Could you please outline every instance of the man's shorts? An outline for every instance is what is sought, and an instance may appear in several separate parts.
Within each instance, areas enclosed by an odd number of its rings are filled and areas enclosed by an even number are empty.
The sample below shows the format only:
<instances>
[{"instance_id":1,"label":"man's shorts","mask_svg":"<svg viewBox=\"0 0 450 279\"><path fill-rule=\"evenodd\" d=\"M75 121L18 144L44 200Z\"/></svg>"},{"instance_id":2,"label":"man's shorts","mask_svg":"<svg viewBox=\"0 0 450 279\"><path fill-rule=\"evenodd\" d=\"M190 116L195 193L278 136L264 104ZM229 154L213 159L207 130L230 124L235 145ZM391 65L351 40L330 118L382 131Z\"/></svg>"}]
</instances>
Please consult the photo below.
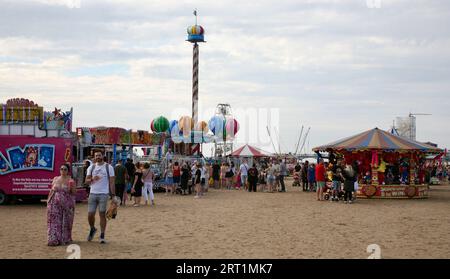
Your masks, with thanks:
<instances>
[{"instance_id":1,"label":"man's shorts","mask_svg":"<svg viewBox=\"0 0 450 279\"><path fill-rule=\"evenodd\" d=\"M97 209L98 206L99 208L99 212L102 213L106 212L107 208L107 202L109 198L109 194L92 194L92 192L89 196L88 201L88 212L91 213L95 213Z\"/></svg>"},{"instance_id":2,"label":"man's shorts","mask_svg":"<svg viewBox=\"0 0 450 279\"><path fill-rule=\"evenodd\" d=\"M246 175L241 175L241 183L244 184L247 182L248 176Z\"/></svg>"},{"instance_id":3,"label":"man's shorts","mask_svg":"<svg viewBox=\"0 0 450 279\"><path fill-rule=\"evenodd\" d=\"M173 184L180 184L180 176L174 176L173 179Z\"/></svg>"},{"instance_id":4,"label":"man's shorts","mask_svg":"<svg viewBox=\"0 0 450 279\"><path fill-rule=\"evenodd\" d=\"M325 182L323 181L318 181L317 183L317 187L320 188L324 188L325 186Z\"/></svg>"},{"instance_id":5,"label":"man's shorts","mask_svg":"<svg viewBox=\"0 0 450 279\"><path fill-rule=\"evenodd\" d=\"M169 185L175 184L174 183L173 177L166 177L165 183Z\"/></svg>"}]
</instances>

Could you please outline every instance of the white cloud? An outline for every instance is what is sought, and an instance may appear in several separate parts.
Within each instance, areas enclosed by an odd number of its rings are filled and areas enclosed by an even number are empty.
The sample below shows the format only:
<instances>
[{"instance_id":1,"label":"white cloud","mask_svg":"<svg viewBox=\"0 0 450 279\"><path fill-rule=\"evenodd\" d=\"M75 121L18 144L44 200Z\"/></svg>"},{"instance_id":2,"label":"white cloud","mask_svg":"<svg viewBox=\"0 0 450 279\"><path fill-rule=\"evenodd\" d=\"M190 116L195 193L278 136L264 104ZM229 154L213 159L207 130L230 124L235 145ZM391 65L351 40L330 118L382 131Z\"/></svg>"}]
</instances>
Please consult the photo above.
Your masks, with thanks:
<instances>
[{"instance_id":1,"label":"white cloud","mask_svg":"<svg viewBox=\"0 0 450 279\"><path fill-rule=\"evenodd\" d=\"M40 3L42 4L49 5L64 6L68 8L81 8L81 4L82 0L32 0L30 1Z\"/></svg>"},{"instance_id":2,"label":"white cloud","mask_svg":"<svg viewBox=\"0 0 450 279\"><path fill-rule=\"evenodd\" d=\"M0 103L11 97L28 97L49 108L74 106L76 126L118 125L136 129L147 129L151 119L158 115L170 115L174 111L190 109L192 64L192 47L186 40L186 27L193 23L192 9L199 8L199 21L206 29L206 43L200 46L200 108L210 111L218 103L226 102L237 108L280 108L280 129L285 147L295 146L300 123L311 126L311 145L318 145L346 135L375 127L388 128L395 117L417 110L440 112L418 124L424 139L450 146L450 133L440 126L449 120L447 95L450 88L450 31L445 27L450 25L450 3L433 1L382 1L381 9L368 9L365 0L277 1L198 1L56 1L0 1ZM97 121L99 110L106 116Z\"/></svg>"}]
</instances>

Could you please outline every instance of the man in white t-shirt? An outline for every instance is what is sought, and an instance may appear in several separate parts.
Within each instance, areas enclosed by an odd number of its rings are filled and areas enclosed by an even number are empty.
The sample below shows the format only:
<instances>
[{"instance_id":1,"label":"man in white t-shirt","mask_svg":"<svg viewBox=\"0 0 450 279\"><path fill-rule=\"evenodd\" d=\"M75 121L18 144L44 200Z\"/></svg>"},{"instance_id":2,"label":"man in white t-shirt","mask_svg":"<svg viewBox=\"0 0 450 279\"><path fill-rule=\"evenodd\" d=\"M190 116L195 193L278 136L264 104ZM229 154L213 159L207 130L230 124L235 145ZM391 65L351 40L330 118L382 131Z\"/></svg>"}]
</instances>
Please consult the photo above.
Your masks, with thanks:
<instances>
[{"instance_id":1,"label":"man in white t-shirt","mask_svg":"<svg viewBox=\"0 0 450 279\"><path fill-rule=\"evenodd\" d=\"M246 186L248 175L248 171L249 167L246 160L244 160L243 164L241 164L240 168L241 180L241 184L246 190Z\"/></svg>"},{"instance_id":2,"label":"man in white t-shirt","mask_svg":"<svg viewBox=\"0 0 450 279\"><path fill-rule=\"evenodd\" d=\"M103 152L97 151L95 154L95 163L87 169L86 183L90 184L90 192L88 202L88 219L90 227L90 232L87 240L91 242L97 230L95 227L95 214L99 206L100 226L101 228L100 243L105 244L105 233L107 220L106 219L107 202L110 195L115 196L114 168L110 165L104 162Z\"/></svg>"}]
</instances>

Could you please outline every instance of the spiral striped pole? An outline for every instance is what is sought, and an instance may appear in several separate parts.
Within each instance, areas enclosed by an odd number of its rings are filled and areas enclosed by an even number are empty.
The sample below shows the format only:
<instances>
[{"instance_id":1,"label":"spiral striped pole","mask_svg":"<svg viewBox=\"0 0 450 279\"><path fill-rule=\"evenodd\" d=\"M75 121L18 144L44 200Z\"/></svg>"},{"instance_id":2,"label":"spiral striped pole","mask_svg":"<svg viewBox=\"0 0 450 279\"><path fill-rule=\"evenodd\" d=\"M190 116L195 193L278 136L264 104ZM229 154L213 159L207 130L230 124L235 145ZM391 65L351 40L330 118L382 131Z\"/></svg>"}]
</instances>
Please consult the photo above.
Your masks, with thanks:
<instances>
[{"instance_id":1,"label":"spiral striped pole","mask_svg":"<svg viewBox=\"0 0 450 279\"><path fill-rule=\"evenodd\" d=\"M193 48L193 73L192 94L192 120L195 126L198 122L198 107L199 91L198 93L199 87L199 45L196 43L194 43ZM191 152L194 156L194 154L198 154L199 150L199 144L193 143L191 146Z\"/></svg>"},{"instance_id":2,"label":"spiral striped pole","mask_svg":"<svg viewBox=\"0 0 450 279\"><path fill-rule=\"evenodd\" d=\"M204 37L204 30L202 26L197 25L197 10L194 10L194 15L196 19L194 26L191 26L187 28L188 37L187 41L193 43L193 70L192 93L192 121L195 126L198 122L198 116L199 84L199 42L205 42ZM190 146L191 148L191 154L198 154L200 150L200 144L194 142L194 131L191 135L192 137Z\"/></svg>"},{"instance_id":3,"label":"spiral striped pole","mask_svg":"<svg viewBox=\"0 0 450 279\"><path fill-rule=\"evenodd\" d=\"M198 97L199 83L199 47L197 43L196 42L193 46L193 73L192 94L192 119L194 124L198 123L198 103L199 95Z\"/></svg>"}]
</instances>

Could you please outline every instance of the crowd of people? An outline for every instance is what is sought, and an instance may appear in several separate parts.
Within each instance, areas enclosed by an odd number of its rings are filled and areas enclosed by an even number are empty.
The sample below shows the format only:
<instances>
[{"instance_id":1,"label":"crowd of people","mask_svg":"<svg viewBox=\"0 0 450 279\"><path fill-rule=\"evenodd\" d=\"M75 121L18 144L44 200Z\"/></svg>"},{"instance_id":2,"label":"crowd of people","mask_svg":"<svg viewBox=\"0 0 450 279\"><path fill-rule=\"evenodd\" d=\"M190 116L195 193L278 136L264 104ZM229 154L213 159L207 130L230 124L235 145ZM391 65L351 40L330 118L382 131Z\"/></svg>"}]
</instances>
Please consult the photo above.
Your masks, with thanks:
<instances>
[{"instance_id":1,"label":"crowd of people","mask_svg":"<svg viewBox=\"0 0 450 279\"><path fill-rule=\"evenodd\" d=\"M230 190L234 189L252 192L286 192L285 179L290 173L285 160L275 158L268 161L254 162L250 165L244 159L238 167L231 161L222 162L216 161L203 164L199 161L189 162L170 159L164 169L163 176L165 188L165 195L173 195L177 194L186 195L195 194L195 200L204 197L210 188ZM95 224L95 216L98 210L100 221L100 243L106 243L105 237L107 221L107 203L110 198L114 200L110 205L116 204L125 205L129 195L134 207L139 207L143 201L145 205L155 205L153 189L157 178L149 163L135 163L129 158L124 165L120 160L115 167L106 162L104 155L101 151L96 151L93 160L86 161L84 168L84 182L89 192L88 205L88 221L90 228L87 240L92 241L97 231ZM317 201L323 201L325 192L331 191L331 201L339 201L343 198L344 203L350 204L354 202L359 183L364 183L368 178L362 175L358 161L351 164L342 160L332 160L326 163L320 158L317 164L306 162L302 163L298 162L293 169L294 179L294 185L300 186L304 192L317 192ZM63 163L60 167L60 176L55 177L52 182L52 187L47 200L47 212L48 246L68 245L72 240L72 227L75 210L75 204L76 184L70 175L70 166ZM449 172L447 167L433 166L429 171L428 177L439 177L444 180ZM382 175L381 182L389 181L391 174ZM326 185L331 183L331 189ZM383 169L383 160L380 165ZM387 173L390 168L386 167Z\"/></svg>"},{"instance_id":2,"label":"crowd of people","mask_svg":"<svg viewBox=\"0 0 450 279\"><path fill-rule=\"evenodd\" d=\"M166 195L170 193L175 194L178 188L182 195L189 195L193 190L195 193L195 198L199 198L205 195L209 187L217 189L225 189L230 190L234 189L241 190L246 190L250 192L256 192L259 184L267 185L269 186L260 188L260 191L267 191L272 192L277 188L281 193L286 191L284 178L288 173L287 167L283 160L278 160L265 164L258 165L256 164L249 165L245 159L238 167L232 162L220 162L217 160L210 163L203 164L195 160L191 165L187 162L181 162L181 168L179 162L170 160L167 165L164 172L164 182L166 186Z\"/></svg>"},{"instance_id":3,"label":"crowd of people","mask_svg":"<svg viewBox=\"0 0 450 279\"><path fill-rule=\"evenodd\" d=\"M325 201L324 195L327 189L327 183L331 183L331 190L332 194L331 201L339 201L341 196L343 196L344 203L350 204L355 200L354 195L358 187L358 168L356 164L349 164L342 161L334 161L325 163L323 159L319 159L317 164L311 163L308 160L301 164L298 161L294 169L294 176L297 181L293 185L301 185L303 192L317 192L317 201Z\"/></svg>"}]
</instances>

